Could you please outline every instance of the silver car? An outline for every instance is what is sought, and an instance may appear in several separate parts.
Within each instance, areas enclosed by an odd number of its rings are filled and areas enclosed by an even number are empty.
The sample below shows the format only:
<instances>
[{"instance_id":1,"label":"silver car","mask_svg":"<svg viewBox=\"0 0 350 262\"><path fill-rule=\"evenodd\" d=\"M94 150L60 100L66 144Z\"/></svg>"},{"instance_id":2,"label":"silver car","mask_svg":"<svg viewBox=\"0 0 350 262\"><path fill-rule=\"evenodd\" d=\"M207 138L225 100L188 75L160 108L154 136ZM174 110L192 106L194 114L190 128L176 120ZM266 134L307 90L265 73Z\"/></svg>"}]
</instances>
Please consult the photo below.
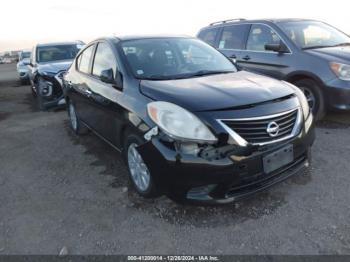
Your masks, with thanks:
<instances>
[{"instance_id":1,"label":"silver car","mask_svg":"<svg viewBox=\"0 0 350 262\"><path fill-rule=\"evenodd\" d=\"M21 51L19 54L19 61L17 64L17 71L22 84L26 83L29 81L29 77L28 72L29 71L28 66L30 62L30 58L31 52L29 51Z\"/></svg>"}]
</instances>

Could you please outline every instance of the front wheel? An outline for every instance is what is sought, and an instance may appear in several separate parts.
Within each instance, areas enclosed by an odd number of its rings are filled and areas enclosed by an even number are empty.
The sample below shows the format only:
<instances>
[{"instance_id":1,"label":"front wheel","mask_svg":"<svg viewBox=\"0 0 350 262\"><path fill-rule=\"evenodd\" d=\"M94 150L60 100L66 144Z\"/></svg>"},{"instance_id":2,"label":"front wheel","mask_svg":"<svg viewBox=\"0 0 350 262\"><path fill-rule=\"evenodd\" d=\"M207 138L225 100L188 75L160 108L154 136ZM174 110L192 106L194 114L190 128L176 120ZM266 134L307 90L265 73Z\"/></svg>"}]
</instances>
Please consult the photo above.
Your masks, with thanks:
<instances>
[{"instance_id":1,"label":"front wheel","mask_svg":"<svg viewBox=\"0 0 350 262\"><path fill-rule=\"evenodd\" d=\"M310 79L301 79L303 80L296 81L294 84L301 89L306 97L309 104L309 106L316 120L320 120L324 117L326 112L325 108L324 97L321 89L318 84L314 81Z\"/></svg>"},{"instance_id":2,"label":"front wheel","mask_svg":"<svg viewBox=\"0 0 350 262\"><path fill-rule=\"evenodd\" d=\"M48 109L45 102L46 102L46 100L43 95L44 93L44 89L46 88L46 84L44 80L41 78L39 78L37 83L36 86L36 97L38 106L41 111L44 111Z\"/></svg>"},{"instance_id":3,"label":"front wheel","mask_svg":"<svg viewBox=\"0 0 350 262\"><path fill-rule=\"evenodd\" d=\"M154 180L150 171L139 152L138 153L137 147L143 143L143 139L139 136L134 134L131 134L127 136L124 147L124 157L126 161L128 168L130 178L132 183L138 194L146 198L150 198L158 196L159 194L154 182Z\"/></svg>"}]
</instances>

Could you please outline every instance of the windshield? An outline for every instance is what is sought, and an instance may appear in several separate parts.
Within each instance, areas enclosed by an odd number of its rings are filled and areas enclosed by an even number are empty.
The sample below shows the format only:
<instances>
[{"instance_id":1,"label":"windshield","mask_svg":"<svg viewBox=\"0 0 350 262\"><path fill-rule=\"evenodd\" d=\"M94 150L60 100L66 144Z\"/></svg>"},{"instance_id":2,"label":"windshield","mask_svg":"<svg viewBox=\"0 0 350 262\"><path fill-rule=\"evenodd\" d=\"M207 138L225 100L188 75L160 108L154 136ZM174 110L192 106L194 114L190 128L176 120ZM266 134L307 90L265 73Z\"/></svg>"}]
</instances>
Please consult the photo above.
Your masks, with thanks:
<instances>
[{"instance_id":1,"label":"windshield","mask_svg":"<svg viewBox=\"0 0 350 262\"><path fill-rule=\"evenodd\" d=\"M37 52L37 62L40 63L55 61L62 60L67 60L74 59L76 55L80 49L79 49L78 45L74 44L75 45L64 45L50 46L46 46L38 47Z\"/></svg>"},{"instance_id":2,"label":"windshield","mask_svg":"<svg viewBox=\"0 0 350 262\"><path fill-rule=\"evenodd\" d=\"M345 34L335 28L328 25L324 23L315 21L300 21L296 22L282 22L278 23L280 27L289 38L299 47L303 49L307 49L338 46L350 44L350 38Z\"/></svg>"},{"instance_id":3,"label":"windshield","mask_svg":"<svg viewBox=\"0 0 350 262\"><path fill-rule=\"evenodd\" d=\"M235 67L226 57L210 46L200 40L184 38L160 38L158 39L145 39L125 41L122 46L126 59L135 77L141 79L155 79L160 80L184 78L188 77L222 73L233 72L237 71Z\"/></svg>"},{"instance_id":4,"label":"windshield","mask_svg":"<svg viewBox=\"0 0 350 262\"><path fill-rule=\"evenodd\" d=\"M29 52L22 52L21 55L21 59L30 58L31 53Z\"/></svg>"}]
</instances>

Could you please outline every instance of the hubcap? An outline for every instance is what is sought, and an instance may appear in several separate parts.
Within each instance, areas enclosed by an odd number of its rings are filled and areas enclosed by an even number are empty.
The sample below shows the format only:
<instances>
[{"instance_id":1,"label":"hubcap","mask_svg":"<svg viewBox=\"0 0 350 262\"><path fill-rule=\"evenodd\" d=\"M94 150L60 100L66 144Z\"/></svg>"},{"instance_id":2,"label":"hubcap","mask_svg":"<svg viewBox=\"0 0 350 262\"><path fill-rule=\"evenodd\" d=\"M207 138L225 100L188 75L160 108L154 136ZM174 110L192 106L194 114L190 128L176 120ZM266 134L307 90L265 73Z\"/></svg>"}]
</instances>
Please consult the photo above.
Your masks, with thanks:
<instances>
[{"instance_id":1,"label":"hubcap","mask_svg":"<svg viewBox=\"0 0 350 262\"><path fill-rule=\"evenodd\" d=\"M75 130L77 130L77 119L75 111L75 109L72 103L70 103L69 106L69 114L72 128Z\"/></svg>"},{"instance_id":2,"label":"hubcap","mask_svg":"<svg viewBox=\"0 0 350 262\"><path fill-rule=\"evenodd\" d=\"M310 109L313 111L316 103L316 98L312 91L307 87L300 87L300 88L303 92L305 96L307 99Z\"/></svg>"},{"instance_id":3,"label":"hubcap","mask_svg":"<svg viewBox=\"0 0 350 262\"><path fill-rule=\"evenodd\" d=\"M145 191L148 189L150 181L150 173L141 156L138 152L136 148L138 146L134 143L133 143L129 146L128 151L128 164L132 179L136 186L140 191Z\"/></svg>"}]
</instances>

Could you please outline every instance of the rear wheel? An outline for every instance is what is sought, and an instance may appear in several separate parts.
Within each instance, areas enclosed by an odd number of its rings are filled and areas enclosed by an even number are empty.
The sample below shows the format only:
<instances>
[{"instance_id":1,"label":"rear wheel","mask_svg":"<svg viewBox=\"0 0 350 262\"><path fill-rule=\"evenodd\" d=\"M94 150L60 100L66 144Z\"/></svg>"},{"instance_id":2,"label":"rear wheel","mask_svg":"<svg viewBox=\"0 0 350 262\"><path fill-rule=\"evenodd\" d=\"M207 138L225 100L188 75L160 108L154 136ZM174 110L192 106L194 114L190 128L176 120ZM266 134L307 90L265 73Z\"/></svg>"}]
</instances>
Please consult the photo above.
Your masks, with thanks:
<instances>
[{"instance_id":1,"label":"rear wheel","mask_svg":"<svg viewBox=\"0 0 350 262\"><path fill-rule=\"evenodd\" d=\"M129 134L126 139L124 147L124 157L126 161L128 168L130 179L134 187L138 194L146 198L150 198L155 197L159 195L159 193L155 185L154 180L150 171L139 152L138 153L137 147L143 143L144 143L143 139L139 136L135 134Z\"/></svg>"},{"instance_id":2,"label":"rear wheel","mask_svg":"<svg viewBox=\"0 0 350 262\"><path fill-rule=\"evenodd\" d=\"M70 122L71 129L73 130L75 134L80 135L82 135L87 134L89 130L88 129L80 120L76 112L76 110L75 106L72 101L69 100L68 105L68 114Z\"/></svg>"},{"instance_id":3,"label":"rear wheel","mask_svg":"<svg viewBox=\"0 0 350 262\"><path fill-rule=\"evenodd\" d=\"M306 97L309 104L311 110L316 120L320 120L324 117L326 112L325 108L324 97L320 87L319 86L316 82L310 79L301 79L303 80L296 81L294 84L301 89Z\"/></svg>"}]
</instances>

